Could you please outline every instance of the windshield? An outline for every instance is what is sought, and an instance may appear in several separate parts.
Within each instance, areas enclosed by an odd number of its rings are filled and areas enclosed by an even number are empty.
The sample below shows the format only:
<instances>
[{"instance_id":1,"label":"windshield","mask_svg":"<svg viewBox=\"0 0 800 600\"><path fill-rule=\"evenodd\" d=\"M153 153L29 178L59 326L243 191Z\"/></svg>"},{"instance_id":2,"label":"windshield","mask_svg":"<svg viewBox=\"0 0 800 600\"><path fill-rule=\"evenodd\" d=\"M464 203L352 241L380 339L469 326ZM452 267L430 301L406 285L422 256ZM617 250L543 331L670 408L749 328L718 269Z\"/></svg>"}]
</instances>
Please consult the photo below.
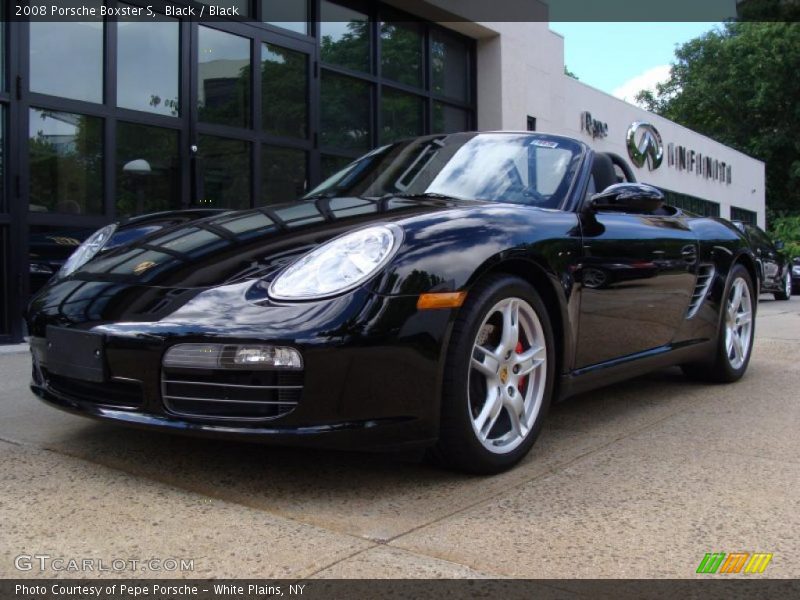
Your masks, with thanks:
<instances>
[{"instance_id":1,"label":"windshield","mask_svg":"<svg viewBox=\"0 0 800 600\"><path fill-rule=\"evenodd\" d=\"M358 159L328 179L305 197L351 196L377 198L389 195L402 196L445 196L454 198L525 204L547 208L560 208L569 190L582 154L582 145L570 139L539 134L513 133L463 133L450 135L431 136L381 147Z\"/></svg>"}]
</instances>

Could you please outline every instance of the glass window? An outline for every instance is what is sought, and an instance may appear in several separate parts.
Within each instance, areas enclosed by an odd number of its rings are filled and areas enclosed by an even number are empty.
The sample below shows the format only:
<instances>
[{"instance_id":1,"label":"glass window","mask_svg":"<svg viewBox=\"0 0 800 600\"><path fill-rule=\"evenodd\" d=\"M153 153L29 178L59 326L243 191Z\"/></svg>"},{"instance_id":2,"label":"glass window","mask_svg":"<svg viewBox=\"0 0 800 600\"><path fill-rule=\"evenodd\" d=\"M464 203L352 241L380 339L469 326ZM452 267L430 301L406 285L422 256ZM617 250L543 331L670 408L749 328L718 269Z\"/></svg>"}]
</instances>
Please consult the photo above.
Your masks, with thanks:
<instances>
[{"instance_id":1,"label":"glass window","mask_svg":"<svg viewBox=\"0 0 800 600\"><path fill-rule=\"evenodd\" d=\"M244 17L249 16L249 0L197 0L198 2L217 8L217 7L223 9L222 11L218 11L216 15L213 15L208 12L204 13L206 17L221 16L229 17L236 16Z\"/></svg>"},{"instance_id":2,"label":"glass window","mask_svg":"<svg viewBox=\"0 0 800 600\"><path fill-rule=\"evenodd\" d=\"M242 37L222 32L208 27L200 26L199 31L198 99L199 117L202 121L234 126L247 127L250 123L250 40Z\"/></svg>"},{"instance_id":3,"label":"glass window","mask_svg":"<svg viewBox=\"0 0 800 600\"><path fill-rule=\"evenodd\" d=\"M6 151L5 140L6 118L6 106L0 103L0 212L7 211L5 195L5 161Z\"/></svg>"},{"instance_id":4,"label":"glass window","mask_svg":"<svg viewBox=\"0 0 800 600\"><path fill-rule=\"evenodd\" d=\"M369 71L370 65L369 21L367 15L349 8L335 4L326 0L322 0L320 18L320 51L323 62L351 69L363 71Z\"/></svg>"},{"instance_id":5,"label":"glass window","mask_svg":"<svg viewBox=\"0 0 800 600\"><path fill-rule=\"evenodd\" d=\"M9 280L8 263L8 227L0 227L0 282L3 286L3 290L8 290L13 289ZM7 334L9 330L8 325L8 320L10 293L0 293L0 334Z\"/></svg>"},{"instance_id":6,"label":"glass window","mask_svg":"<svg viewBox=\"0 0 800 600\"><path fill-rule=\"evenodd\" d=\"M117 130L116 178L117 182L116 207L118 216L128 216L163 210L176 209L181 207L180 180L179 140L178 131L156 127L122 122L118 122Z\"/></svg>"},{"instance_id":7,"label":"glass window","mask_svg":"<svg viewBox=\"0 0 800 600\"><path fill-rule=\"evenodd\" d=\"M464 110L437 102L434 103L433 126L433 133L449 133L465 131L470 129L469 111Z\"/></svg>"},{"instance_id":8,"label":"glass window","mask_svg":"<svg viewBox=\"0 0 800 600\"><path fill-rule=\"evenodd\" d=\"M432 88L435 93L463 101L469 100L469 51L464 43L443 32L433 31L431 39Z\"/></svg>"},{"instance_id":9,"label":"glass window","mask_svg":"<svg viewBox=\"0 0 800 600\"><path fill-rule=\"evenodd\" d=\"M301 150L264 146L262 150L262 182L261 203L270 204L295 201L305 193L307 176L307 162L306 153Z\"/></svg>"},{"instance_id":10,"label":"glass window","mask_svg":"<svg viewBox=\"0 0 800 600\"><path fill-rule=\"evenodd\" d=\"M323 146L362 151L368 149L371 144L370 110L371 98L371 86L366 82L323 71L321 81L321 142Z\"/></svg>"},{"instance_id":11,"label":"glass window","mask_svg":"<svg viewBox=\"0 0 800 600\"><path fill-rule=\"evenodd\" d=\"M757 213L744 209L739 208L732 205L730 211L731 216L731 220L739 221L755 226L757 225Z\"/></svg>"},{"instance_id":12,"label":"glass window","mask_svg":"<svg viewBox=\"0 0 800 600\"><path fill-rule=\"evenodd\" d=\"M176 19L161 18L153 22L141 22L130 20L119 20L118 25L117 83L117 103L120 107L174 116L178 116L180 111L179 100L179 23Z\"/></svg>"},{"instance_id":13,"label":"glass window","mask_svg":"<svg viewBox=\"0 0 800 600\"><path fill-rule=\"evenodd\" d=\"M251 151L249 142L204 135L199 138L198 165L201 175L200 189L198 195L200 207L228 208L235 209L246 208L251 205Z\"/></svg>"},{"instance_id":14,"label":"glass window","mask_svg":"<svg viewBox=\"0 0 800 600\"><path fill-rule=\"evenodd\" d=\"M4 91L6 88L6 57L5 46L6 12L5 3L0 3L0 91Z\"/></svg>"},{"instance_id":15,"label":"glass window","mask_svg":"<svg viewBox=\"0 0 800 600\"><path fill-rule=\"evenodd\" d=\"M290 1L282 0L261 0L262 12L262 18L264 22L292 31L303 34L307 34L308 30L308 6L306 0L294 0Z\"/></svg>"},{"instance_id":16,"label":"glass window","mask_svg":"<svg viewBox=\"0 0 800 600\"><path fill-rule=\"evenodd\" d=\"M34 212L52 212L72 214L101 214L103 210L103 119L82 115L37 109L31 109L29 127L30 191L30 210Z\"/></svg>"},{"instance_id":17,"label":"glass window","mask_svg":"<svg viewBox=\"0 0 800 600\"><path fill-rule=\"evenodd\" d=\"M390 143L402 138L415 137L424 134L424 117L425 103L423 99L414 95L389 89L384 87L382 92L381 109L382 120L381 143Z\"/></svg>"},{"instance_id":18,"label":"glass window","mask_svg":"<svg viewBox=\"0 0 800 600\"><path fill-rule=\"evenodd\" d=\"M417 23L401 23L383 22L381 26L381 72L383 77L402 83L418 87L422 87L424 81L423 76L423 38L421 28Z\"/></svg>"},{"instance_id":19,"label":"glass window","mask_svg":"<svg viewBox=\"0 0 800 600\"><path fill-rule=\"evenodd\" d=\"M262 114L264 130L275 135L304 138L308 138L308 116L307 95L308 84L307 55L270 44L263 44L262 49Z\"/></svg>"},{"instance_id":20,"label":"glass window","mask_svg":"<svg viewBox=\"0 0 800 600\"><path fill-rule=\"evenodd\" d=\"M104 35L102 22L58 22L30 21L30 89L34 92L99 103L103 101L103 61Z\"/></svg>"}]
</instances>

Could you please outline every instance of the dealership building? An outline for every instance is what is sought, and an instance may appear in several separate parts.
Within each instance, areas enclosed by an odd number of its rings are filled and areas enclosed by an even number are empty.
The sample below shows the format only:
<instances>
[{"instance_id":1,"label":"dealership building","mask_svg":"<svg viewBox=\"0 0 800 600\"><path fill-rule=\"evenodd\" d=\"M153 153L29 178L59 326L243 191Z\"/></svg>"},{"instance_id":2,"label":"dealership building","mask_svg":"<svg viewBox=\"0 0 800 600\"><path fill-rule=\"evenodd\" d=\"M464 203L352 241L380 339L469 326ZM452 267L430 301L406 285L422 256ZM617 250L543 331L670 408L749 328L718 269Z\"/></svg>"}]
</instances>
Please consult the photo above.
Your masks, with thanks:
<instances>
[{"instance_id":1,"label":"dealership building","mask_svg":"<svg viewBox=\"0 0 800 600\"><path fill-rule=\"evenodd\" d=\"M245 208L292 200L371 147L422 134L471 130L535 130L572 136L601 151L615 152L630 162L639 180L664 189L671 203L699 213L765 224L764 164L717 142L590 87L564 74L564 38L548 29L546 6L531 1L537 21L489 22L468 12L489 2L447 0L396 0L388 3L336 0L236 0L208 2L248 17L209 21L189 16L167 17L167 7L202 9L200 1L138 2L105 2L119 8L156 8L163 12L147 18L111 17L83 22L29 20L1 13L12 9L9 2L0 7L0 121L0 343L20 340L24 333L20 315L31 289L50 274L49 256L64 255L91 231L107 223L146 212L193 207ZM89 0L74 4L101 5Z\"/></svg>"}]
</instances>

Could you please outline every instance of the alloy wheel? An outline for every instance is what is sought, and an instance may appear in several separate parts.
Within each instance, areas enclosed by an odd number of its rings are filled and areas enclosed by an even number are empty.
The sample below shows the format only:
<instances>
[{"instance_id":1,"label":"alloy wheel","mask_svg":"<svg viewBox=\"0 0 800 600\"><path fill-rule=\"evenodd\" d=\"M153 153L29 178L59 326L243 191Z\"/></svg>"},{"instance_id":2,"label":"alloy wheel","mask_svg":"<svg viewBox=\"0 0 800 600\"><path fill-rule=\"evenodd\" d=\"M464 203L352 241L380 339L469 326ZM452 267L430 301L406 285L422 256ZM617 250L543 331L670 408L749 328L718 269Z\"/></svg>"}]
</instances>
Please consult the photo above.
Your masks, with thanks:
<instances>
[{"instance_id":1,"label":"alloy wheel","mask_svg":"<svg viewBox=\"0 0 800 600\"><path fill-rule=\"evenodd\" d=\"M740 369L748 357L753 327L753 311L752 300L749 287L743 277L737 277L731 287L726 305L725 324L725 347L728 360L733 369Z\"/></svg>"},{"instance_id":2,"label":"alloy wheel","mask_svg":"<svg viewBox=\"0 0 800 600\"><path fill-rule=\"evenodd\" d=\"M500 301L488 311L479 329L473 345L468 386L468 407L475 435L484 447L496 454L510 453L523 442L531 431L541 407L546 386L547 370L547 351L544 331L535 310L523 299L511 297Z\"/></svg>"}]
</instances>

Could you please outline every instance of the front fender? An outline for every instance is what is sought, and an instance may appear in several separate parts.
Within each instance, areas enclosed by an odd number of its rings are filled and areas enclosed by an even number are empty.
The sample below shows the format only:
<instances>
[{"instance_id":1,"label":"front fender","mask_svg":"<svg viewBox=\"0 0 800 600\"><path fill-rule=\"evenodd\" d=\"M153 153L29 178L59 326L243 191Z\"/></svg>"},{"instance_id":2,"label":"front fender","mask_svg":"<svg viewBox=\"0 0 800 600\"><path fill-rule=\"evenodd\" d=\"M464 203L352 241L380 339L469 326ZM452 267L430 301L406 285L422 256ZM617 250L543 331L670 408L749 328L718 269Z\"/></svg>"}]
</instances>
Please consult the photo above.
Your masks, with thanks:
<instances>
[{"instance_id":1,"label":"front fender","mask_svg":"<svg viewBox=\"0 0 800 600\"><path fill-rule=\"evenodd\" d=\"M505 261L521 261L530 263L555 280L569 284L574 267L580 256L580 238L577 216L573 213L510 205L479 205L430 215L424 215L404 221L405 240L397 255L373 288L378 293L386 295L416 295L428 292L449 292L467 290L484 274Z\"/></svg>"}]
</instances>

